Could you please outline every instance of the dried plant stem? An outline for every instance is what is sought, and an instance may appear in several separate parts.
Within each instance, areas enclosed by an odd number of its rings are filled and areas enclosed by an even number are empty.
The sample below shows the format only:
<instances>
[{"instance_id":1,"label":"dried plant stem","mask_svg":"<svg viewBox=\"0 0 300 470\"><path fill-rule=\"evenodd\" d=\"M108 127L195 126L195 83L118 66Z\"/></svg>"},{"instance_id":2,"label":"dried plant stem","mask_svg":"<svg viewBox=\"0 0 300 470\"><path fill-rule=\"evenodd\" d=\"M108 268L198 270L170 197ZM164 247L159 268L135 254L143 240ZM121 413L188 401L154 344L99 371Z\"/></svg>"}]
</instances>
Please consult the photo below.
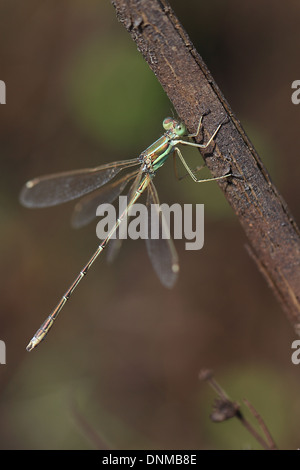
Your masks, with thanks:
<instances>
[{"instance_id":1,"label":"dried plant stem","mask_svg":"<svg viewBox=\"0 0 300 470\"><path fill-rule=\"evenodd\" d=\"M266 438L266 440L260 435L240 410L240 405L236 402L231 401L223 388L219 385L215 379L212 371L208 369L204 369L200 371L199 378L200 380L208 382L209 384L219 397L215 402L213 412L210 416L213 422L221 422L236 417L247 430L265 450L276 450L277 447L265 423L262 418L249 401L245 399L243 400L252 414L258 422Z\"/></svg>"}]
</instances>

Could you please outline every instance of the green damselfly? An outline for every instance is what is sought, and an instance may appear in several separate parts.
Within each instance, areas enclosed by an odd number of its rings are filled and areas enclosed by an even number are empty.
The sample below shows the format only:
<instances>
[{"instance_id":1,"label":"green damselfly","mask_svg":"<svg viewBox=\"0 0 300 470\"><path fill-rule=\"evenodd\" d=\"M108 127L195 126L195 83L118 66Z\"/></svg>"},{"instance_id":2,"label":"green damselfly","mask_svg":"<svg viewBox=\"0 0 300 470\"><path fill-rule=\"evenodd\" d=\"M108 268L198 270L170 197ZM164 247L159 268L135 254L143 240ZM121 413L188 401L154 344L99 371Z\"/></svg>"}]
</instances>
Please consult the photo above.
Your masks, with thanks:
<instances>
[{"instance_id":1,"label":"green damselfly","mask_svg":"<svg viewBox=\"0 0 300 470\"><path fill-rule=\"evenodd\" d=\"M200 144L183 140L182 137L193 138L199 136L203 115L199 122L196 134L187 134L186 126L181 122L169 117L163 120L164 134L144 151L137 158L105 164L95 168L71 171L39 177L27 182L20 193L20 202L25 206L31 208L37 208L54 206L87 195L75 207L73 218L73 226L79 227L89 223L96 215L96 209L100 204L113 202L122 192L130 181L132 183L129 191L128 204L126 208L121 214L107 236L101 243L54 309L37 331L26 348L29 352L38 345L46 336L63 307L94 262L109 242L117 231L121 223L129 213L130 209L143 192L147 189L147 205L156 204L159 208L159 201L156 189L153 183L153 179L157 171L166 161L170 155L178 156L190 177L196 182L212 181L228 177L231 173L221 176L202 180L198 179L186 162L178 146L179 144L193 146L204 150L210 145L223 123L222 121L205 144ZM179 270L178 257L172 239L153 239L149 236L146 242L147 250L153 266L162 284L169 288L173 287L178 275ZM129 170L135 169L109 184L108 183L123 170ZM117 249L117 243L114 243L113 251ZM159 223L163 226L163 221L160 216ZM95 190L95 194L89 194Z\"/></svg>"}]
</instances>

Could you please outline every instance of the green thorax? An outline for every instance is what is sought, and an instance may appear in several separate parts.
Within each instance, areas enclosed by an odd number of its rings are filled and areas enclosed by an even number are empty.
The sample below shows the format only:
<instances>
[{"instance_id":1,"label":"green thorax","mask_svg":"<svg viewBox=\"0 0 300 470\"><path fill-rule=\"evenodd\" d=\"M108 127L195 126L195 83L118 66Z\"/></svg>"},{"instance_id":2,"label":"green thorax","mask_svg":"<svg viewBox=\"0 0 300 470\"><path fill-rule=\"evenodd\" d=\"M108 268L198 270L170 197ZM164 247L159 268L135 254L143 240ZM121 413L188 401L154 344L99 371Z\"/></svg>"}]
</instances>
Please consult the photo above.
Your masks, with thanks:
<instances>
[{"instance_id":1,"label":"green thorax","mask_svg":"<svg viewBox=\"0 0 300 470\"><path fill-rule=\"evenodd\" d=\"M151 158L151 165L154 172L163 165L172 152L173 152L174 146L171 142L172 136L164 134L146 149L143 153L144 159Z\"/></svg>"}]
</instances>

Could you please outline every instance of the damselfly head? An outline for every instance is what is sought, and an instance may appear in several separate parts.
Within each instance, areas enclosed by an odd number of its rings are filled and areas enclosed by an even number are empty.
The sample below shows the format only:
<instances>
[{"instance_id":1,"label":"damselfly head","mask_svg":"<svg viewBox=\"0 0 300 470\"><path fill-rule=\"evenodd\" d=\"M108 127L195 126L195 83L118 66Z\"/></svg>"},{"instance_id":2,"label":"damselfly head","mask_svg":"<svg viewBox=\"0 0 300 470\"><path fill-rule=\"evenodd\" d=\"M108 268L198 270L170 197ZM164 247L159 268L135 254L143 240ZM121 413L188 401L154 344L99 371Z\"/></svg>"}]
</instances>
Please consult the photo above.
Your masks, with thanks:
<instances>
[{"instance_id":1,"label":"damselfly head","mask_svg":"<svg viewBox=\"0 0 300 470\"><path fill-rule=\"evenodd\" d=\"M182 136L186 134L187 132L186 127L183 123L176 120L170 117L166 117L163 122L163 126L166 131L170 130L176 134L178 136Z\"/></svg>"}]
</instances>

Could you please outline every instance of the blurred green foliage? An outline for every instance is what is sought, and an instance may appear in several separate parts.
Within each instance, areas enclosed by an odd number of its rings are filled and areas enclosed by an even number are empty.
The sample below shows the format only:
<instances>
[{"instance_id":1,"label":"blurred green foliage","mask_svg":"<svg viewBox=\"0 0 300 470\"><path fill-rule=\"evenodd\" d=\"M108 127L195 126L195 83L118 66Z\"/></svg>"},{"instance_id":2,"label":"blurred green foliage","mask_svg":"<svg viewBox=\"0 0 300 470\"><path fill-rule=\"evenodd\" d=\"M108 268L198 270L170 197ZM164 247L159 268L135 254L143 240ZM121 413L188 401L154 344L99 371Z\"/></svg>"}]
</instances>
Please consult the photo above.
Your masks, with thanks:
<instances>
[{"instance_id":1,"label":"blurred green foliage","mask_svg":"<svg viewBox=\"0 0 300 470\"><path fill-rule=\"evenodd\" d=\"M113 150L122 151L125 158L129 158L130 153L136 151L139 146L143 147L151 135L151 129L158 118L164 115L169 105L166 96L157 80L142 57L137 51L129 37L125 38L120 34L106 40L102 35L87 43L76 53L76 57L71 61L66 82L66 91L74 119L89 137L105 145Z\"/></svg>"}]
</instances>

